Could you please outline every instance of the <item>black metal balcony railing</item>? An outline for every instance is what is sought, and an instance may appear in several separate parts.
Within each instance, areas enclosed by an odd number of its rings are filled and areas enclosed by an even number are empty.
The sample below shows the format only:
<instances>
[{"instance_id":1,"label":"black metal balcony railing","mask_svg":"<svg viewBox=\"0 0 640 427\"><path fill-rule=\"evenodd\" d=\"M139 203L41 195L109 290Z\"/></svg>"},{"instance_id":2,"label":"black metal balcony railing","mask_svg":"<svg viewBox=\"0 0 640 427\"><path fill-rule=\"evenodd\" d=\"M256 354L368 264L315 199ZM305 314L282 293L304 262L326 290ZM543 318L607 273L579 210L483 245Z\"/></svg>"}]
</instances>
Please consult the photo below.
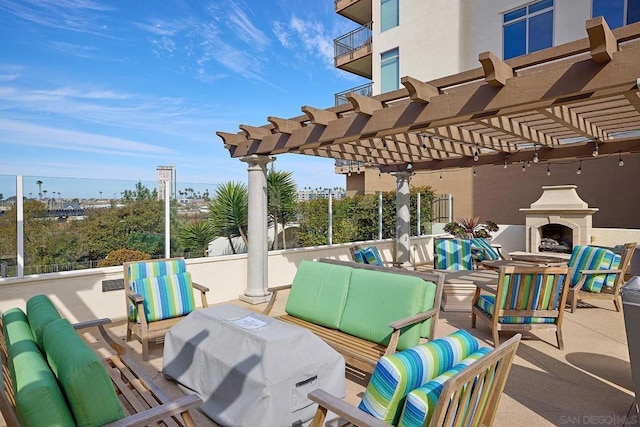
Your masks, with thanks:
<instances>
[{"instance_id":1,"label":"black metal balcony railing","mask_svg":"<svg viewBox=\"0 0 640 427\"><path fill-rule=\"evenodd\" d=\"M372 38L372 24L371 22L358 28L344 35L334 39L334 60L342 56L349 54L362 47L371 44Z\"/></svg>"},{"instance_id":2,"label":"black metal balcony railing","mask_svg":"<svg viewBox=\"0 0 640 427\"><path fill-rule=\"evenodd\" d=\"M372 96L372 83L367 83L341 92L334 94L335 100L335 106L343 105L348 103L346 96L350 93L354 92L354 93L365 96Z\"/></svg>"}]
</instances>

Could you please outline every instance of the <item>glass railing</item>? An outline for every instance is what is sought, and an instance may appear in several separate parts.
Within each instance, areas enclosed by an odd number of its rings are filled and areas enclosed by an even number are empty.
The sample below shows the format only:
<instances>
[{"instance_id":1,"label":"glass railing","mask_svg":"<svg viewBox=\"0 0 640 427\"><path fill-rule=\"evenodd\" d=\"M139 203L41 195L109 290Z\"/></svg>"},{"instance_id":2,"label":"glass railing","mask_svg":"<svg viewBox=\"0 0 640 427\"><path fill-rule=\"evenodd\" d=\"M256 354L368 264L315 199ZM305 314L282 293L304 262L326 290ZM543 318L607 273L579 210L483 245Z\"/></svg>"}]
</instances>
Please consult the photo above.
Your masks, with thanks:
<instances>
[{"instance_id":1,"label":"glass railing","mask_svg":"<svg viewBox=\"0 0 640 427\"><path fill-rule=\"evenodd\" d=\"M366 45L371 44L372 38L372 23L370 22L344 35L339 37L334 40L334 59L337 59L342 56L349 54Z\"/></svg>"},{"instance_id":2,"label":"glass railing","mask_svg":"<svg viewBox=\"0 0 640 427\"><path fill-rule=\"evenodd\" d=\"M176 182L169 184L170 201L164 203L165 184L157 181L135 181L61 178L38 176L0 176L0 277L11 277L119 265L125 260L138 257L157 258L168 256L199 257L205 255L208 248L208 239L213 239L210 232L202 236L207 227L192 227L207 222L209 197L218 184ZM195 241L185 230L197 230ZM21 207L17 197L20 192L23 196Z\"/></svg>"},{"instance_id":3,"label":"glass railing","mask_svg":"<svg viewBox=\"0 0 640 427\"><path fill-rule=\"evenodd\" d=\"M368 83L340 92L335 94L335 106L343 105L349 103L346 96L350 93L354 93L365 96L372 96L372 83Z\"/></svg>"}]
</instances>

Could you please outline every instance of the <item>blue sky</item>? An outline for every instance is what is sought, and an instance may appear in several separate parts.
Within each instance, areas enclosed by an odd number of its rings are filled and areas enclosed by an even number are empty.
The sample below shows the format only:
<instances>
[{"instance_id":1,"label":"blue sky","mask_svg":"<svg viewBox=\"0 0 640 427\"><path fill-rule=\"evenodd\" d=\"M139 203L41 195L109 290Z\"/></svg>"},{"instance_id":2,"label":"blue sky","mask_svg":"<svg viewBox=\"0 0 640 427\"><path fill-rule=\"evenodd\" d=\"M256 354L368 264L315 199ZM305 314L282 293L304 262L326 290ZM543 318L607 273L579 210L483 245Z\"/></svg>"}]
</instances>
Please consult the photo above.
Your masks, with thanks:
<instances>
[{"instance_id":1,"label":"blue sky","mask_svg":"<svg viewBox=\"0 0 640 427\"><path fill-rule=\"evenodd\" d=\"M212 183L247 180L246 164L230 157L216 131L238 132L238 124L264 125L269 114L285 118L300 115L303 104L323 108L333 106L333 94L363 84L363 79L333 68L333 39L355 28L356 24L335 14L332 0L198 0L102 0L0 0L0 175L11 175L155 181L157 165L176 164L179 182ZM275 169L293 171L298 186L344 186L344 179L333 172L333 161L296 155L279 155Z\"/></svg>"}]
</instances>

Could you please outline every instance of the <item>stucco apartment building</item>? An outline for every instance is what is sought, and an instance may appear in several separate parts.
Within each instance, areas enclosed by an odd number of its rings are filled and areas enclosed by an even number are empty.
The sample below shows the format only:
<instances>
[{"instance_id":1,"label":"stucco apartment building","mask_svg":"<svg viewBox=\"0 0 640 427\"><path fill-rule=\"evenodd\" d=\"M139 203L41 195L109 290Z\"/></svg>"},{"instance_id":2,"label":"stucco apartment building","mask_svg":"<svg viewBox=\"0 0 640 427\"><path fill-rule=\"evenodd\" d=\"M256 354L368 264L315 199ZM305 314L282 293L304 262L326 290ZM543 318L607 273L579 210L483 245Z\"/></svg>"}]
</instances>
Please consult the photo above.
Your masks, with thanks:
<instances>
[{"instance_id":1,"label":"stucco apartment building","mask_svg":"<svg viewBox=\"0 0 640 427\"><path fill-rule=\"evenodd\" d=\"M354 31L335 39L335 67L371 80L370 84L358 87L357 92L367 95L377 95L401 88L400 77L410 76L426 82L479 67L478 54L488 51L505 60L587 37L585 21L597 16L604 16L610 28L614 29L640 21L640 0L542 0L530 2L515 0L335 0L335 12L354 22ZM429 185L439 194L452 194L454 202L454 216L478 216L501 223L525 224L525 215L519 209L528 207L541 196L543 186L572 184L589 207L600 208L593 218L593 227L624 228L640 228L640 186L637 178L640 171L640 155L620 153L558 162L521 162L442 171L419 171L412 176L411 186ZM396 179L388 174L380 174L377 168L341 164L335 172L345 174L347 194L366 193L395 190ZM336 96L336 103L340 103L351 88Z\"/></svg>"}]
</instances>

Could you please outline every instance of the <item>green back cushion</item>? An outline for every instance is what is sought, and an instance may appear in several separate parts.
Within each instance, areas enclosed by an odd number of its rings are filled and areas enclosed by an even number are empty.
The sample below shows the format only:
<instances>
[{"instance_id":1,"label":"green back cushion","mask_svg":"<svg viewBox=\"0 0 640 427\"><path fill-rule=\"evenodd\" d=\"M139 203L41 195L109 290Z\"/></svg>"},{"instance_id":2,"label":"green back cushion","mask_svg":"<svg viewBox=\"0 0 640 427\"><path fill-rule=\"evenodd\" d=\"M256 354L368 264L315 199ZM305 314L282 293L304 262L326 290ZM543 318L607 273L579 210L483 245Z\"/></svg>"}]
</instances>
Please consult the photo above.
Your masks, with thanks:
<instances>
[{"instance_id":1,"label":"green back cushion","mask_svg":"<svg viewBox=\"0 0 640 427\"><path fill-rule=\"evenodd\" d=\"M31 330L26 314L19 308L13 308L2 314L3 326L3 331L8 355L11 353L11 348L19 342L26 341L32 342L35 346L35 339ZM13 364L13 360L9 357L8 364L13 384L16 384L15 372Z\"/></svg>"},{"instance_id":2,"label":"green back cushion","mask_svg":"<svg viewBox=\"0 0 640 427\"><path fill-rule=\"evenodd\" d=\"M57 310L49 298L45 295L37 295L32 297L28 300L26 305L27 315L36 342L41 351L43 351L43 332L45 327L51 322L61 318L61 317Z\"/></svg>"},{"instance_id":3,"label":"green back cushion","mask_svg":"<svg viewBox=\"0 0 640 427\"><path fill-rule=\"evenodd\" d=\"M66 319L59 319L49 324L44 331L44 341L47 359L65 394L78 426L100 426L124 418L124 413L108 373L96 354L80 336Z\"/></svg>"},{"instance_id":4,"label":"green back cushion","mask_svg":"<svg viewBox=\"0 0 640 427\"><path fill-rule=\"evenodd\" d=\"M478 350L479 342L465 330L459 330L449 335L391 355L384 356L378 361L358 408L379 419L394 424L400 415L404 400L410 391L421 386L459 363L470 354Z\"/></svg>"},{"instance_id":5,"label":"green back cushion","mask_svg":"<svg viewBox=\"0 0 640 427\"><path fill-rule=\"evenodd\" d=\"M190 272L184 272L182 273L138 279L133 282L134 291L143 297L143 306L146 318L148 322L183 316L192 312L195 308L195 301L193 295L193 289Z\"/></svg>"},{"instance_id":6,"label":"green back cushion","mask_svg":"<svg viewBox=\"0 0 640 427\"><path fill-rule=\"evenodd\" d=\"M303 261L298 266L288 298L285 310L289 315L323 326L335 329L339 328L349 288L349 283L353 269L350 267L319 262Z\"/></svg>"},{"instance_id":7,"label":"green back cushion","mask_svg":"<svg viewBox=\"0 0 640 427\"><path fill-rule=\"evenodd\" d=\"M433 308L435 303L436 287L437 287L436 283L423 281L425 287L424 302L423 311L427 311ZM430 338L431 326L432 319L428 319L422 322L421 335L422 338Z\"/></svg>"},{"instance_id":8,"label":"green back cushion","mask_svg":"<svg viewBox=\"0 0 640 427\"><path fill-rule=\"evenodd\" d=\"M346 302L339 328L342 332L384 345L388 344L392 331L388 324L394 321L422 312L425 306L425 282L421 279L413 276L360 269L353 269ZM398 345L398 349L408 348L418 344L422 328L421 323L403 329Z\"/></svg>"}]
</instances>

